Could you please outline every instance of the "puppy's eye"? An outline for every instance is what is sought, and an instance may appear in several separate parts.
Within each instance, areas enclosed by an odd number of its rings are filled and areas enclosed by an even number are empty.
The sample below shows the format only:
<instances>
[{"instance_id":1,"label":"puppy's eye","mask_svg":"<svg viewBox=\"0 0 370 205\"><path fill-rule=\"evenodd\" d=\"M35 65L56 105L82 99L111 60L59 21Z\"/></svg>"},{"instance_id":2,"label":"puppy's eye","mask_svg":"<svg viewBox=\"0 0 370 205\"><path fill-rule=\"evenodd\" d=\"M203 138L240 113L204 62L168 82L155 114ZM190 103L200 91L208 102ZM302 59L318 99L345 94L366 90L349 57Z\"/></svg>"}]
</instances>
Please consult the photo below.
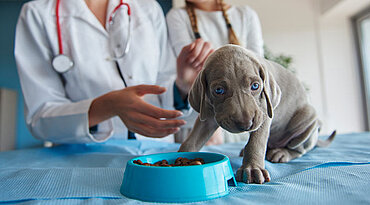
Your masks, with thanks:
<instances>
[{"instance_id":1,"label":"puppy's eye","mask_svg":"<svg viewBox=\"0 0 370 205\"><path fill-rule=\"evenodd\" d=\"M219 95L223 95L225 92L224 88L220 87L218 87L214 89L215 94Z\"/></svg>"},{"instance_id":2,"label":"puppy's eye","mask_svg":"<svg viewBox=\"0 0 370 205\"><path fill-rule=\"evenodd\" d=\"M253 83L251 87L252 90L257 90L259 88L259 84L257 83Z\"/></svg>"}]
</instances>

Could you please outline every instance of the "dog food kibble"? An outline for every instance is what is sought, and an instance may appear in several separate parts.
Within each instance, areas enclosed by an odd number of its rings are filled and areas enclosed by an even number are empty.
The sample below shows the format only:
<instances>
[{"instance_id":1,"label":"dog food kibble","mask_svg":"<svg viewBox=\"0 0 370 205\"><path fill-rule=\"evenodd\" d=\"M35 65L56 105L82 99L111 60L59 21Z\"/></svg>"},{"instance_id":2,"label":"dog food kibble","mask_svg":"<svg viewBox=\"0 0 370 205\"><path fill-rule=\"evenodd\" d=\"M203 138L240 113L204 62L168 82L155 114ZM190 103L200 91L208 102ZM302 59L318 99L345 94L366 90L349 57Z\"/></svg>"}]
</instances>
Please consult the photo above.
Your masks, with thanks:
<instances>
[{"instance_id":1,"label":"dog food kibble","mask_svg":"<svg viewBox=\"0 0 370 205\"><path fill-rule=\"evenodd\" d=\"M153 164L148 163L144 163L140 160L135 160L132 162L139 165L150 166L157 166L168 167L179 166L183 166L200 165L205 164L204 160L201 158L190 159L179 157L178 157L173 164L169 164L167 160L163 160L156 162Z\"/></svg>"},{"instance_id":2,"label":"dog food kibble","mask_svg":"<svg viewBox=\"0 0 370 205\"><path fill-rule=\"evenodd\" d=\"M189 164L191 165L199 165L203 164L199 161L194 161Z\"/></svg>"},{"instance_id":3,"label":"dog food kibble","mask_svg":"<svg viewBox=\"0 0 370 205\"><path fill-rule=\"evenodd\" d=\"M140 160L135 160L134 163L141 165L143 165L143 162Z\"/></svg>"}]
</instances>

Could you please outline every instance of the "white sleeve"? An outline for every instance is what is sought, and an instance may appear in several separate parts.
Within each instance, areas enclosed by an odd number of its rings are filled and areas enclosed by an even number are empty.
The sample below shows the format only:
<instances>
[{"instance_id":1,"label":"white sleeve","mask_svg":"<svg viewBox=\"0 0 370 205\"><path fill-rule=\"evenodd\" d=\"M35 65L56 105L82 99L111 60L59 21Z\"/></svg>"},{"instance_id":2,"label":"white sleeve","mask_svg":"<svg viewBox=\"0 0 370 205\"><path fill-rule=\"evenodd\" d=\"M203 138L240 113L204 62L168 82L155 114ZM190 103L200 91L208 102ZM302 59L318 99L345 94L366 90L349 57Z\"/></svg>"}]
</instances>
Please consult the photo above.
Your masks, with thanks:
<instances>
[{"instance_id":1,"label":"white sleeve","mask_svg":"<svg viewBox=\"0 0 370 205\"><path fill-rule=\"evenodd\" d=\"M182 9L171 9L168 13L166 17L169 35L169 36L173 50L174 49L176 56L180 56L179 55L183 47L188 45L193 42L194 38L193 32L192 31L188 24L190 24L189 19L188 21L188 16L181 15Z\"/></svg>"},{"instance_id":2,"label":"white sleeve","mask_svg":"<svg viewBox=\"0 0 370 205\"><path fill-rule=\"evenodd\" d=\"M262 56L264 55L263 46L263 41L261 25L258 16L256 12L250 8L249 9L248 7L246 12L248 16L247 18L247 22L249 22L247 27L248 31L247 40L247 49L249 49Z\"/></svg>"},{"instance_id":3,"label":"white sleeve","mask_svg":"<svg viewBox=\"0 0 370 205\"><path fill-rule=\"evenodd\" d=\"M26 123L29 129L34 136L40 139L58 143L78 143L99 142L104 141L111 136L113 129L112 124L109 120L103 123L110 125L110 129L102 133L98 133L95 135L90 134L88 123L88 110L93 99L89 99L77 102L73 102L67 97L61 77L51 66L51 62L54 55L51 50L50 42L48 40L43 19L38 11L28 3L23 6L16 28L15 53L16 61L25 103L25 111Z\"/></svg>"}]
</instances>

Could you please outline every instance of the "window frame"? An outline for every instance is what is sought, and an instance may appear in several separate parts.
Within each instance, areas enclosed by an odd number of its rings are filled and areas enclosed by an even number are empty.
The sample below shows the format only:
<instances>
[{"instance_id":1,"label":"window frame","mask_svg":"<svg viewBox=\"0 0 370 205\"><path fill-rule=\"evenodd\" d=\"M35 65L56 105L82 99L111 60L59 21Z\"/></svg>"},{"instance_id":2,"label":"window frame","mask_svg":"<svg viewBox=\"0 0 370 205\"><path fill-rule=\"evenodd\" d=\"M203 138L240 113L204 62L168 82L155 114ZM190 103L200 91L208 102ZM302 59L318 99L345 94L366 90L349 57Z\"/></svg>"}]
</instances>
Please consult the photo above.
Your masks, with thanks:
<instances>
[{"instance_id":1,"label":"window frame","mask_svg":"<svg viewBox=\"0 0 370 205\"><path fill-rule=\"evenodd\" d=\"M357 58L361 81L361 85L363 93L364 99L363 97L363 102L364 108L366 112L365 111L366 128L365 126L366 131L370 131L370 77L368 80L366 76L370 76L370 62L368 62L369 66L369 68L365 68L364 61L364 55L362 47L363 39L361 31L361 22L362 22L367 19L370 19L370 7L367 7L367 8L363 10L351 18L352 22L352 25L354 33L354 38L356 46L356 50Z\"/></svg>"}]
</instances>

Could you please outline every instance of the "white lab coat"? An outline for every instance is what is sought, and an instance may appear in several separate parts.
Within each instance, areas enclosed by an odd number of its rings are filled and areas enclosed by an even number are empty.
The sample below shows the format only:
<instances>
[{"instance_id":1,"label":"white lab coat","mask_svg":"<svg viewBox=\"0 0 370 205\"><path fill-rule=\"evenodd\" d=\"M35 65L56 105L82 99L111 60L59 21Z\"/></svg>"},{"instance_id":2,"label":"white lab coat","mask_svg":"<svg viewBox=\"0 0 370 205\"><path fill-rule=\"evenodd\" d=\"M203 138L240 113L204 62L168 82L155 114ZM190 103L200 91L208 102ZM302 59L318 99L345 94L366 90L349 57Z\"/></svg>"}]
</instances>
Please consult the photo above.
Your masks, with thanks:
<instances>
[{"instance_id":1,"label":"white lab coat","mask_svg":"<svg viewBox=\"0 0 370 205\"><path fill-rule=\"evenodd\" d=\"M107 60L110 56L110 50L108 44L108 33L89 9L83 0L61 0L60 5L60 18L64 53L72 58L75 66L67 72L59 75L53 68L50 61L59 53L55 10L56 0L37 0L25 4L21 11L16 30L15 55L21 84L25 101L25 110L26 122L31 133L37 138L58 143L78 143L101 142L111 138L127 139L127 129L118 116L98 124L98 133L90 134L88 124L88 110L93 99L108 92L124 88L124 83L120 77L114 61ZM144 99L154 105L167 109L173 109L173 85L175 77L175 58L168 43L165 20L160 6L153 0L127 0L131 7L132 16L131 29L131 47L129 52L123 59L118 61L122 73L128 86L143 84L156 84L167 88L167 92L161 95L147 95ZM107 16L111 14L112 10L119 4L119 0L109 0ZM166 141L172 141L174 137L170 136L162 139ZM137 135L138 140L146 137Z\"/></svg>"}]
</instances>

